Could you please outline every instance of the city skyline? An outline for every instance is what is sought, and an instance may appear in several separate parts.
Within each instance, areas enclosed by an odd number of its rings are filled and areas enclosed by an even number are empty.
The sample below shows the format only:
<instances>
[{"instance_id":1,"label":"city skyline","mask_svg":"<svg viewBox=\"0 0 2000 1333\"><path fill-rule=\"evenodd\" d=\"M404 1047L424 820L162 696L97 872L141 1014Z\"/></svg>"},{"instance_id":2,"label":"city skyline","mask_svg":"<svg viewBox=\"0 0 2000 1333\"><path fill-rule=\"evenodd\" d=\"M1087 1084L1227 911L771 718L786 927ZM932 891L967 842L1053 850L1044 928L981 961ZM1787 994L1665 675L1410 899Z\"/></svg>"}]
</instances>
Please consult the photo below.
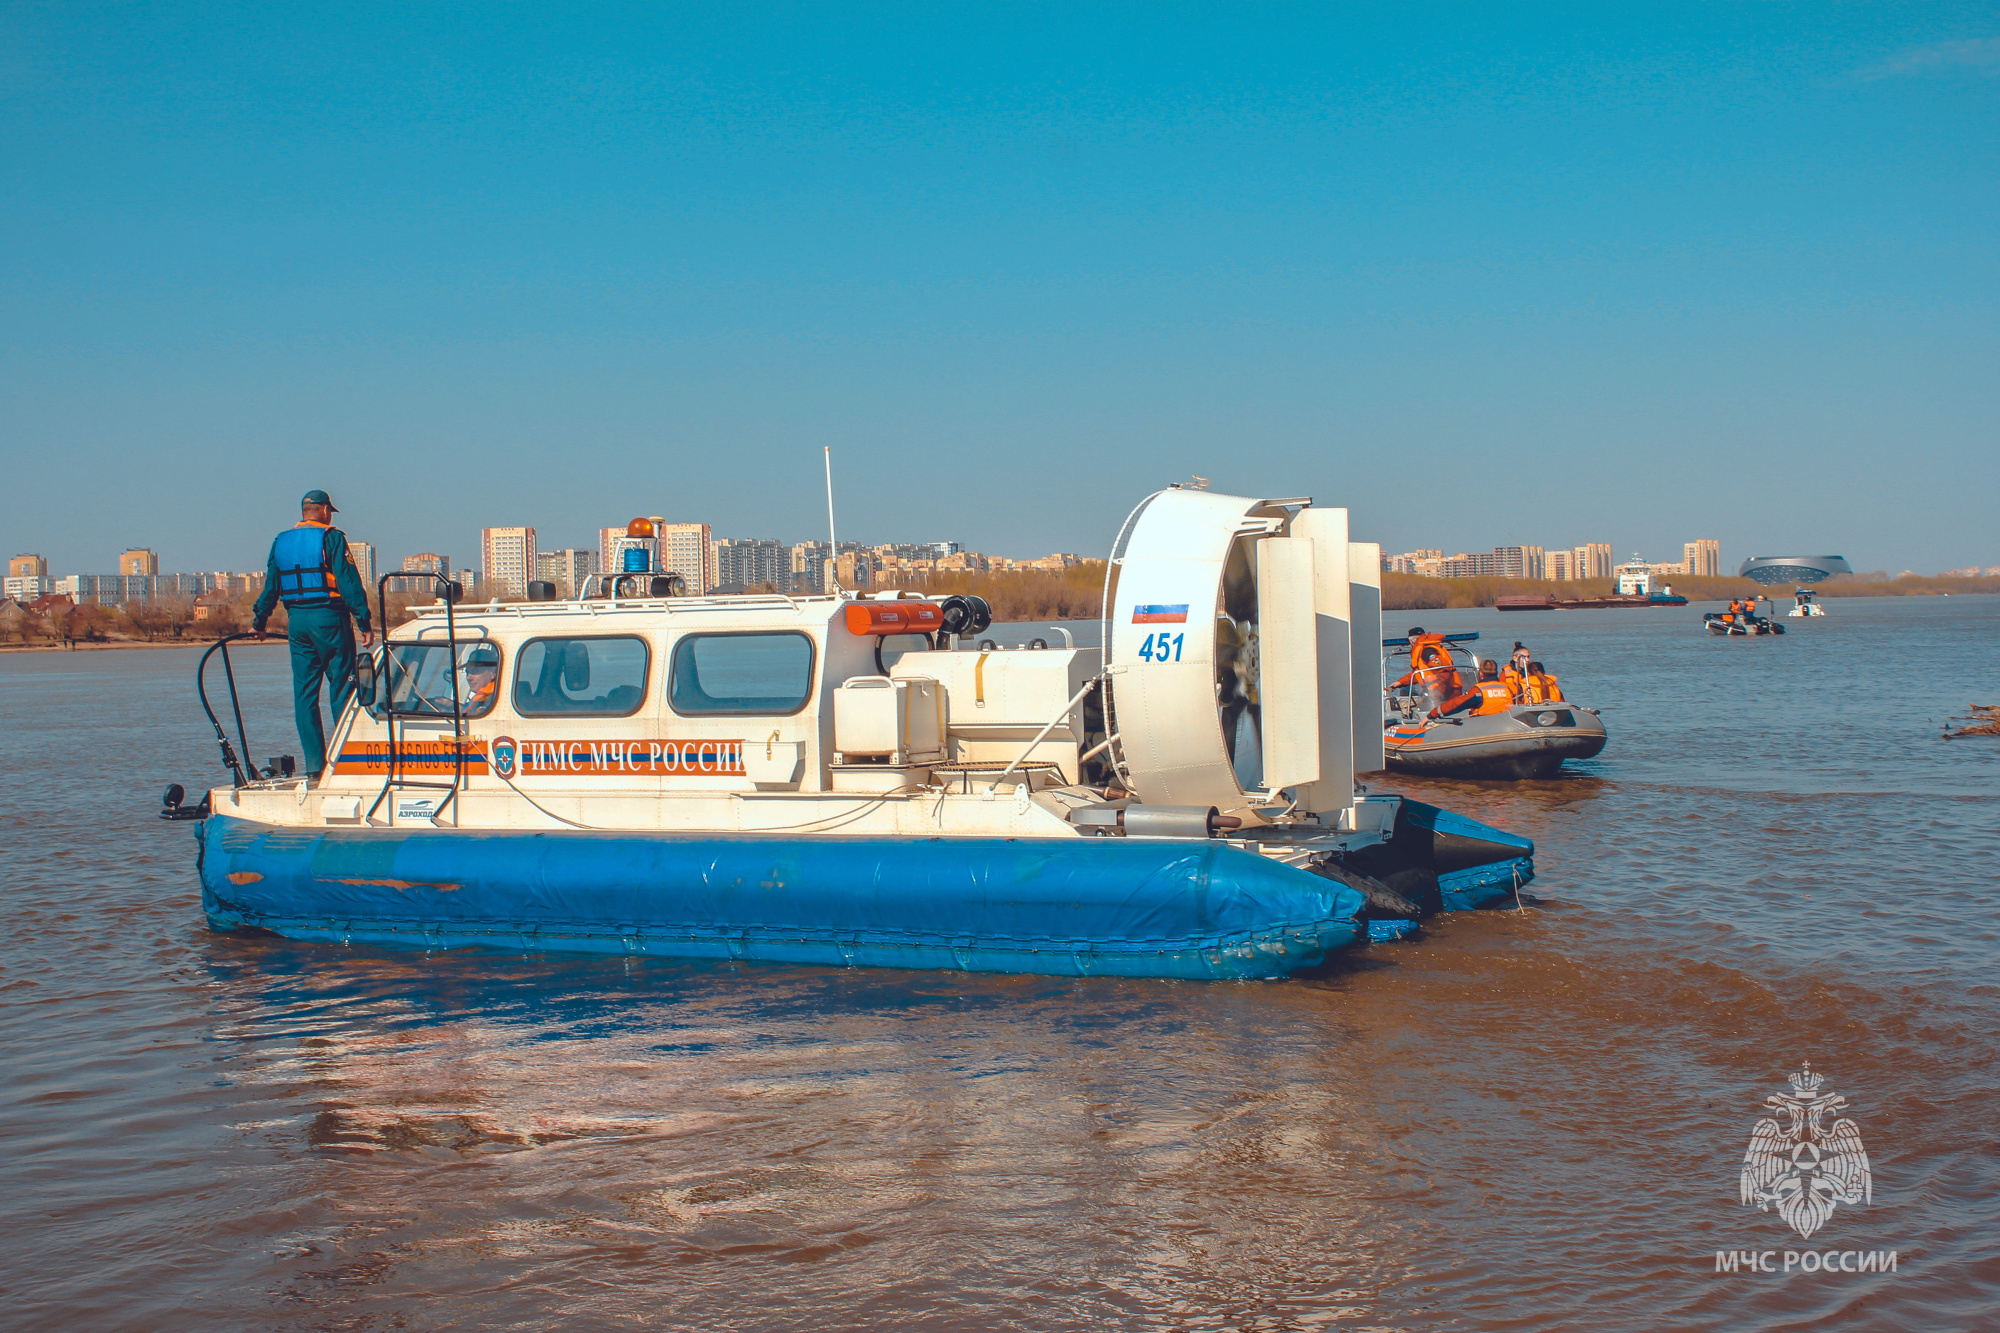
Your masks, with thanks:
<instances>
[{"instance_id":1,"label":"city skyline","mask_svg":"<svg viewBox=\"0 0 2000 1333\"><path fill-rule=\"evenodd\" d=\"M512 595L524 595L526 579L540 576L535 567L538 558L565 551L596 554L592 572L604 569L612 543L626 532L625 523L588 529L595 540L590 546L554 543L542 534L553 530L535 526L473 528L474 538L466 544L475 555L470 559L443 552L448 568L473 571L482 581L491 577L487 551L488 533L505 532L515 535L510 550L519 550L523 559L516 562L510 553L510 586L518 579L523 590ZM700 582L711 587L732 581L720 576L715 566L718 543L774 542L787 551L802 544L825 543L822 537L789 538L765 536L718 536L720 525L709 523L686 523L667 520L662 531L683 533L699 528L709 560L699 579L684 550L662 568L685 574L691 585ZM1653 560L1654 548L1640 544L1601 543L1612 552L1605 569L1641 554L1660 572L1675 572L1671 566L1693 562L1697 543L1707 548L1703 566L1693 572L1727 574L1718 555L1727 545L1715 537L1691 541L1675 538L1657 543L1657 547L1681 552L1680 559ZM151 572L176 569L206 570L232 568L261 573L263 562L262 553L251 564L202 566L178 564L157 554L156 548L122 548L114 561L120 574L146 570L124 568L128 558L143 554L153 562ZM1384 544L1384 570L1394 571L1402 568L1390 562L1432 551L1432 559L1450 559L1454 555L1484 556L1485 551L1474 545L1460 544L1455 552L1442 548L1415 547L1406 552L1394 553ZM980 549L968 542L911 542L907 536L883 541L842 539L841 548L870 551L899 546L923 546L941 544L964 549ZM334 523L347 532L360 560L365 558L371 571L382 552L391 549L387 543L365 539L338 515ZM1863 558L1849 559L1856 571L1897 573L1906 568L1893 561L1870 562ZM1487 549L1495 551L1514 549L1545 552L1549 560L1568 553L1570 549L1508 542ZM1972 543L1979 557L1954 568L1983 568L1993 552L1990 541ZM994 551L981 551L982 556L1023 565L1046 556L1004 554ZM44 555L49 568L74 573L93 572ZM1774 542L1755 548L1741 547L1742 554L1767 554L1780 549ZM1604 572L1582 574L1550 573L1544 577L1559 579L1611 576ZM1084 549L1073 552L1085 559L1102 559L1104 553ZM262 551L268 551L268 536L259 544ZM1935 573L1943 570L1915 569L1920 573ZM1531 577L1524 572L1510 577ZM1474 576L1462 572L1453 576Z\"/></svg>"}]
</instances>

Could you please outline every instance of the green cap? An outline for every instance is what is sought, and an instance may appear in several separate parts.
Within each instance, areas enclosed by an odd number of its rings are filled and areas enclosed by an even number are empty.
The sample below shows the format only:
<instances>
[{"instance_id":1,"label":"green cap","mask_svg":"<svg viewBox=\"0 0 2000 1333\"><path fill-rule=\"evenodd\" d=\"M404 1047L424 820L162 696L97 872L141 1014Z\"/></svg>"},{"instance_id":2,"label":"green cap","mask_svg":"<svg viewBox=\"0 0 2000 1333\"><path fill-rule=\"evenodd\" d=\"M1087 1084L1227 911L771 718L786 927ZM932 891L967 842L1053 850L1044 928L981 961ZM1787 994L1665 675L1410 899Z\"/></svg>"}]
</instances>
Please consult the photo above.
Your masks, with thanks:
<instances>
[{"instance_id":1,"label":"green cap","mask_svg":"<svg viewBox=\"0 0 2000 1333\"><path fill-rule=\"evenodd\" d=\"M326 506L330 511L339 512L332 503L327 492L322 489L314 489L306 492L302 498L302 504L314 504Z\"/></svg>"}]
</instances>

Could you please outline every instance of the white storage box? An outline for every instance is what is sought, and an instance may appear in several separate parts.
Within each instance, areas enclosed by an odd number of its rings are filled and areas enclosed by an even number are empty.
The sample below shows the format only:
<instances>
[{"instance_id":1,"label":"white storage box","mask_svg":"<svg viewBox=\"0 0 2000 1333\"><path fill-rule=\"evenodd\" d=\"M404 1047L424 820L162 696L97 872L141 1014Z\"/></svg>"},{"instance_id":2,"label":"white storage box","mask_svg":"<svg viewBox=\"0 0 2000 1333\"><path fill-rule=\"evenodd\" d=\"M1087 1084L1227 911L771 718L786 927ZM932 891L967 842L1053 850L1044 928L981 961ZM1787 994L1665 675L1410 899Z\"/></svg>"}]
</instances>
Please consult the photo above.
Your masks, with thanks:
<instances>
[{"instance_id":1,"label":"white storage box","mask_svg":"<svg viewBox=\"0 0 2000 1333\"><path fill-rule=\"evenodd\" d=\"M898 766L942 758L948 722L944 689L933 679L871 676L848 679L834 693L834 734L835 762L878 761Z\"/></svg>"},{"instance_id":2,"label":"white storage box","mask_svg":"<svg viewBox=\"0 0 2000 1333\"><path fill-rule=\"evenodd\" d=\"M799 742L778 740L774 737L764 742L747 742L742 749L745 774L759 790L793 790L798 784L802 762L803 746Z\"/></svg>"}]
</instances>

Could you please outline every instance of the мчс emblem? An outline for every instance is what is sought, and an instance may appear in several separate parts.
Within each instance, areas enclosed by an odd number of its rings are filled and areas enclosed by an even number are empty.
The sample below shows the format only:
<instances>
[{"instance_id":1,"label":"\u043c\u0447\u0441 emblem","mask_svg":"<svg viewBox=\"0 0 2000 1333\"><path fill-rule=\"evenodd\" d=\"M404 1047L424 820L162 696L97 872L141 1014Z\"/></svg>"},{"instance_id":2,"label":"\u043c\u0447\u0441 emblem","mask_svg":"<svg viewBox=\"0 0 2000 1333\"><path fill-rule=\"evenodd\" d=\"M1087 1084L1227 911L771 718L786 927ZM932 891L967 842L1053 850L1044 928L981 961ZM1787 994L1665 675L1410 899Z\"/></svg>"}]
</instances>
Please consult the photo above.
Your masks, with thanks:
<instances>
[{"instance_id":1,"label":"\u043c\u0447\u0441 emblem","mask_svg":"<svg viewBox=\"0 0 2000 1333\"><path fill-rule=\"evenodd\" d=\"M1820 1092L1824 1076L1811 1072L1809 1061L1788 1077L1792 1091L1767 1097L1766 1108L1786 1115L1788 1124L1766 1117L1755 1124L1739 1176L1741 1203L1756 1203L1762 1212L1774 1205L1782 1219L1807 1239L1831 1217L1837 1204L1872 1203L1872 1171L1855 1120L1837 1119L1830 1128L1823 1123L1825 1116L1846 1108L1845 1097Z\"/></svg>"},{"instance_id":2,"label":"\u043c\u0447\u0441 emblem","mask_svg":"<svg viewBox=\"0 0 2000 1333\"><path fill-rule=\"evenodd\" d=\"M507 736L499 736L493 740L490 751L492 768L495 775L503 779L511 779L515 773L517 757L517 746L514 738Z\"/></svg>"}]
</instances>

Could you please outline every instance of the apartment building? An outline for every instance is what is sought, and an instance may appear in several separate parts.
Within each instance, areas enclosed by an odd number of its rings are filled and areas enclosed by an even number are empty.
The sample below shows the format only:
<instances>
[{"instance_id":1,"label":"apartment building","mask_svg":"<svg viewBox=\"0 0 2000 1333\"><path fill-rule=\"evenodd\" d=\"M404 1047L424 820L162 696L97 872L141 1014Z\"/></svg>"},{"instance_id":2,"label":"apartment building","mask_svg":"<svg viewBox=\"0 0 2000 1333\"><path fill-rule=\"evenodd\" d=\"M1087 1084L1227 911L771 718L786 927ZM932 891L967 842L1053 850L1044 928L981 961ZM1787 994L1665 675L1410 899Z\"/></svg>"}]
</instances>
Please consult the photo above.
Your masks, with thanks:
<instances>
[{"instance_id":1,"label":"apartment building","mask_svg":"<svg viewBox=\"0 0 2000 1333\"><path fill-rule=\"evenodd\" d=\"M1719 541L1714 539L1698 539L1684 545L1684 573L1695 576L1718 576L1721 572Z\"/></svg>"},{"instance_id":2,"label":"apartment building","mask_svg":"<svg viewBox=\"0 0 2000 1333\"><path fill-rule=\"evenodd\" d=\"M591 576L598 572L598 551L587 548L564 548L537 554L537 579L554 585L558 596L571 599L580 593Z\"/></svg>"},{"instance_id":3,"label":"apartment building","mask_svg":"<svg viewBox=\"0 0 2000 1333\"><path fill-rule=\"evenodd\" d=\"M1537 546L1505 546L1495 548L1493 552L1492 568L1494 576L1515 579L1541 580L1547 577L1545 548Z\"/></svg>"},{"instance_id":4,"label":"apartment building","mask_svg":"<svg viewBox=\"0 0 2000 1333\"><path fill-rule=\"evenodd\" d=\"M524 527L492 527L481 529L481 569L488 592L495 598L506 596L525 598L528 584L535 576L537 547L535 528Z\"/></svg>"},{"instance_id":5,"label":"apartment building","mask_svg":"<svg viewBox=\"0 0 2000 1333\"><path fill-rule=\"evenodd\" d=\"M150 576L160 574L159 559L156 553L148 548L133 548L122 552L118 558L118 571L121 576Z\"/></svg>"},{"instance_id":6,"label":"apartment building","mask_svg":"<svg viewBox=\"0 0 2000 1333\"><path fill-rule=\"evenodd\" d=\"M714 589L717 583L710 525L703 523L666 523L655 520L660 552L660 567L663 572L679 573L684 578L689 595L703 595Z\"/></svg>"},{"instance_id":7,"label":"apartment building","mask_svg":"<svg viewBox=\"0 0 2000 1333\"><path fill-rule=\"evenodd\" d=\"M47 559L38 554L25 553L16 555L9 560L7 578L47 578L49 574Z\"/></svg>"},{"instance_id":8,"label":"apartment building","mask_svg":"<svg viewBox=\"0 0 2000 1333\"><path fill-rule=\"evenodd\" d=\"M793 544L789 549L792 582L791 591L801 594L814 594L826 591L829 560L829 549L826 543L810 541Z\"/></svg>"},{"instance_id":9,"label":"apartment building","mask_svg":"<svg viewBox=\"0 0 2000 1333\"><path fill-rule=\"evenodd\" d=\"M377 574L377 553L371 543L354 541L350 539L346 545L363 584L372 597L375 591Z\"/></svg>"},{"instance_id":10,"label":"apartment building","mask_svg":"<svg viewBox=\"0 0 2000 1333\"><path fill-rule=\"evenodd\" d=\"M1572 547L1573 578L1578 580L1593 579L1608 579L1613 577L1614 561L1610 543L1594 543Z\"/></svg>"},{"instance_id":11,"label":"apartment building","mask_svg":"<svg viewBox=\"0 0 2000 1333\"><path fill-rule=\"evenodd\" d=\"M782 591L789 590L791 582L791 564L787 545L775 539L718 539L713 544L712 558L717 588L742 589L767 584Z\"/></svg>"},{"instance_id":12,"label":"apartment building","mask_svg":"<svg viewBox=\"0 0 2000 1333\"><path fill-rule=\"evenodd\" d=\"M876 572L874 558L868 551L842 551L835 560L836 577L841 588L850 591L860 591L869 589L873 586Z\"/></svg>"}]
</instances>

